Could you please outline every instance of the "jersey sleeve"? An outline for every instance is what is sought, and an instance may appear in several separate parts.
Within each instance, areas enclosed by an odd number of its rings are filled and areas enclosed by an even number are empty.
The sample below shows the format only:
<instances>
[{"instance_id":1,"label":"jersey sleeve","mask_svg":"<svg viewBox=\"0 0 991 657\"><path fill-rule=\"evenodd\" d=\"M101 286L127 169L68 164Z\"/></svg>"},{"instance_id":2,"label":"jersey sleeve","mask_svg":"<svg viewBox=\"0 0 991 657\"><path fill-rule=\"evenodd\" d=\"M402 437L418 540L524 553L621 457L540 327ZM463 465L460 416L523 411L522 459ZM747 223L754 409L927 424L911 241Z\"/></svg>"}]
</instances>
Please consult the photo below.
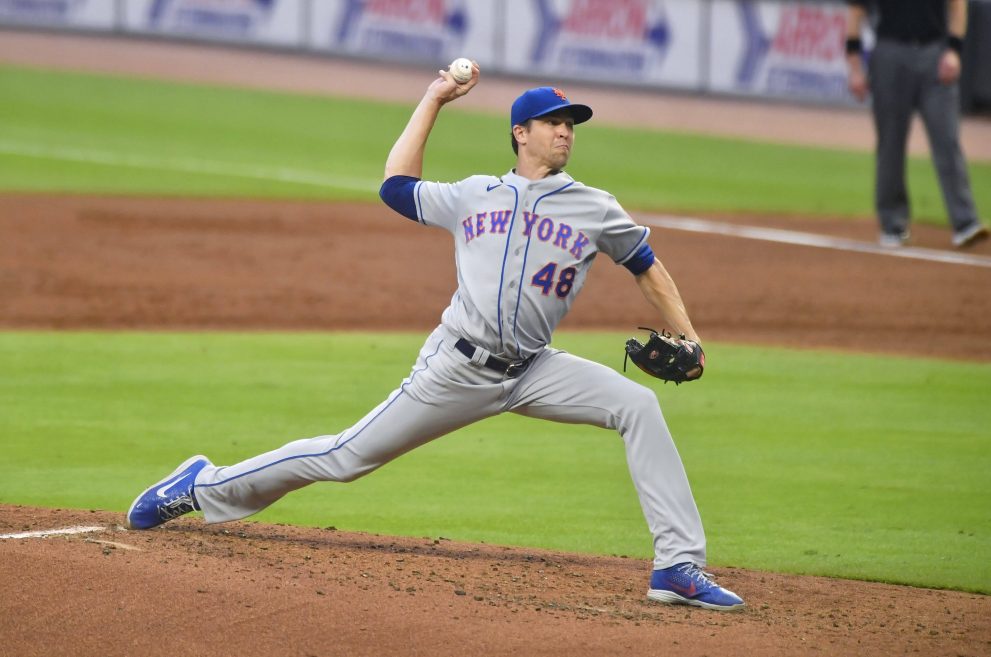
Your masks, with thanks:
<instances>
[{"instance_id":1,"label":"jersey sleeve","mask_svg":"<svg viewBox=\"0 0 991 657\"><path fill-rule=\"evenodd\" d=\"M420 222L426 225L442 227L452 233L459 217L466 181L448 183L421 181L416 184L413 198L417 217Z\"/></svg>"},{"instance_id":2,"label":"jersey sleeve","mask_svg":"<svg viewBox=\"0 0 991 657\"><path fill-rule=\"evenodd\" d=\"M414 221L418 221L414 199L415 187L420 179L415 177L402 175L395 175L385 180L382 184L379 191L380 197L389 207L398 213Z\"/></svg>"},{"instance_id":3,"label":"jersey sleeve","mask_svg":"<svg viewBox=\"0 0 991 657\"><path fill-rule=\"evenodd\" d=\"M618 264L624 264L637 257L642 257L642 247L647 244L649 229L643 226L637 225L619 204L614 197L609 196L607 200L603 228L598 241L598 249L608 255ZM649 264L653 262L652 253Z\"/></svg>"}]
</instances>

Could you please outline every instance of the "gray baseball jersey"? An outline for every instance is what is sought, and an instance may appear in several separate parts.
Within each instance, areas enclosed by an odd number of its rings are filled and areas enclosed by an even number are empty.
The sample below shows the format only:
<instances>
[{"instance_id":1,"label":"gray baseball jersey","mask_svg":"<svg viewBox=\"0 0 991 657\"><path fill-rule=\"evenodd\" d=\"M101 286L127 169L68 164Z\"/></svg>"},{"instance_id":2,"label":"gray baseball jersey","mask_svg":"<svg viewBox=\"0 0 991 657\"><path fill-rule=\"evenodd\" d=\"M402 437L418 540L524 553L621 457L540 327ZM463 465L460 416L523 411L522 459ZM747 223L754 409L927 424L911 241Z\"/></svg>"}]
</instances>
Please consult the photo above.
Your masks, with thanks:
<instances>
[{"instance_id":1,"label":"gray baseball jersey","mask_svg":"<svg viewBox=\"0 0 991 657\"><path fill-rule=\"evenodd\" d=\"M416 218L425 225L442 227L454 236L459 286L438 327L429 335L409 376L389 397L353 426L337 434L297 441L230 467L207 466L195 478L194 493L208 523L232 520L253 514L289 492L316 481L350 481L431 440L476 421L507 411L532 417L570 423L584 423L616 430L623 440L632 479L653 539L655 569L689 561L705 565L705 538L688 480L653 391L602 365L547 346L551 336L581 288L593 259L601 251L620 265L652 254L646 244L649 230L634 223L612 196L561 173L530 181L511 172L501 177L473 176L456 183L416 182L414 194ZM490 356L521 364L517 370L495 371Z\"/></svg>"},{"instance_id":2,"label":"gray baseball jersey","mask_svg":"<svg viewBox=\"0 0 991 657\"><path fill-rule=\"evenodd\" d=\"M534 182L510 172L501 177L473 176L454 184L418 182L415 189L417 216L422 223L444 228L454 235L459 287L442 318L443 324L476 345L511 360L530 356L550 343L552 332L570 308L582 286L593 259L600 250L620 264L629 260L646 241L650 230L635 224L613 197L600 190L586 186L562 172Z\"/></svg>"}]
</instances>

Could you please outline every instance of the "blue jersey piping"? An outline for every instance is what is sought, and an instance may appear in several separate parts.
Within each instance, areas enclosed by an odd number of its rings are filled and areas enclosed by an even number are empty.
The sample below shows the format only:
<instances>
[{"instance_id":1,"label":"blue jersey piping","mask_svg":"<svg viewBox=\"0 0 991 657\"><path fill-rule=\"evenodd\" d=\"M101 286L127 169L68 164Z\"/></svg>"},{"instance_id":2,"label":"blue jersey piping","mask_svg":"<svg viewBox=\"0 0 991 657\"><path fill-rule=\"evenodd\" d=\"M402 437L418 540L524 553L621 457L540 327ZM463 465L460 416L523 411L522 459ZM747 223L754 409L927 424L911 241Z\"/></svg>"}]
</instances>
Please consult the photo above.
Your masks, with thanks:
<instances>
[{"instance_id":1,"label":"blue jersey piping","mask_svg":"<svg viewBox=\"0 0 991 657\"><path fill-rule=\"evenodd\" d=\"M420 223L426 225L425 219L423 216L421 196L421 190L423 182L421 181L415 185L417 213Z\"/></svg>"},{"instance_id":2,"label":"blue jersey piping","mask_svg":"<svg viewBox=\"0 0 991 657\"><path fill-rule=\"evenodd\" d=\"M645 227L643 227L643 233L641 237L637 242L623 257L616 261L617 264L622 264L631 257L644 241L648 233L648 229Z\"/></svg>"},{"instance_id":3,"label":"blue jersey piping","mask_svg":"<svg viewBox=\"0 0 991 657\"><path fill-rule=\"evenodd\" d=\"M515 218L517 214L519 197L518 189L514 186L507 183L506 186L513 190L515 197L513 213L507 235L500 275L499 290L497 298L497 321L499 333L500 345L502 344L503 338L502 325L501 302L505 272L505 268L510 242L513 234L512 230L515 222Z\"/></svg>"},{"instance_id":4,"label":"blue jersey piping","mask_svg":"<svg viewBox=\"0 0 991 657\"><path fill-rule=\"evenodd\" d=\"M516 344L517 354L520 354L521 350L517 335L518 317L519 309L524 283L525 271L530 243L533 233L533 227L531 227L531 231L527 238L527 243L520 275L520 282L514 316L513 337ZM542 200L547 197L563 191L574 184L574 179L572 181L557 189L549 192L539 197L534 203L531 211L535 216L537 213L537 207Z\"/></svg>"}]
</instances>

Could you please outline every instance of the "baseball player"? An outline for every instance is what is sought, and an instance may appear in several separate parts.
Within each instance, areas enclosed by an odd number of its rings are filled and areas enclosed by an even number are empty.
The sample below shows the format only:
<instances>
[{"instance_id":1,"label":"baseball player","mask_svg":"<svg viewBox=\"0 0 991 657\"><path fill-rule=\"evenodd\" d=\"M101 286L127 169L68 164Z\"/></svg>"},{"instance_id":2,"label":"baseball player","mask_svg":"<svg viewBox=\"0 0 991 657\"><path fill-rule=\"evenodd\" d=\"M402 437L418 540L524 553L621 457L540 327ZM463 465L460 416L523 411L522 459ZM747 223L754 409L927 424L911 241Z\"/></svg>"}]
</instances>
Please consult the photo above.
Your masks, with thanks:
<instances>
[{"instance_id":1,"label":"baseball player","mask_svg":"<svg viewBox=\"0 0 991 657\"><path fill-rule=\"evenodd\" d=\"M201 510L208 523L231 521L257 513L289 492L317 481L349 482L423 444L479 420L505 412L561 422L589 424L618 431L624 443L630 473L653 539L654 558L648 598L726 611L744 606L741 597L715 584L706 572L706 540L687 477L653 391L602 365L550 347L551 334L579 293L593 259L600 253L628 269L665 326L684 337L665 341L690 362L682 381L702 375L703 353L674 283L647 243L648 229L637 225L609 193L579 183L564 172L575 143L574 125L591 119L591 108L570 102L562 91L546 87L527 90L511 106L511 139L517 156L515 168L501 176L476 175L454 183L421 181L423 158L428 136L443 106L470 91L479 82L478 66L473 63L471 80L459 85L446 70L430 84L387 158L381 196L390 207L415 222L447 231L454 236L459 285L437 328L428 336L408 377L380 405L342 433L299 440L232 466L216 466L203 456L194 456L136 498L126 517L132 529L150 528L194 510ZM633 359L642 367L663 350L651 347L657 335Z\"/></svg>"}]
</instances>

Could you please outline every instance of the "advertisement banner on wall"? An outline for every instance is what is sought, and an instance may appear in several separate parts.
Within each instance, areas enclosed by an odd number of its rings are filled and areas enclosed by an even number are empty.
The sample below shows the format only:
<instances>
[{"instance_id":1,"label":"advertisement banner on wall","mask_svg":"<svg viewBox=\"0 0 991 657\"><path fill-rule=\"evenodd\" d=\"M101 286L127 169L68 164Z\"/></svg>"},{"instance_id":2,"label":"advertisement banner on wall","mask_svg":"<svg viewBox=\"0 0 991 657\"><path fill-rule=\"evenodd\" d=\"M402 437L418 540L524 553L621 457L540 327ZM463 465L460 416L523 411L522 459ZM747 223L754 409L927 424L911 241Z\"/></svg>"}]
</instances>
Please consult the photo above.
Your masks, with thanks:
<instances>
[{"instance_id":1,"label":"advertisement banner on wall","mask_svg":"<svg viewBox=\"0 0 991 657\"><path fill-rule=\"evenodd\" d=\"M761 2L746 0L716 0L712 8L711 89L715 91L822 101L840 101L848 99L844 44L846 25L846 6L841 3L832 4L805 2Z\"/></svg>"},{"instance_id":2,"label":"advertisement banner on wall","mask_svg":"<svg viewBox=\"0 0 991 657\"><path fill-rule=\"evenodd\" d=\"M652 84L682 87L697 87L700 83L699 39L702 4L695 0L507 0L507 28L505 32L505 68L513 72L557 78Z\"/></svg>"},{"instance_id":3,"label":"advertisement banner on wall","mask_svg":"<svg viewBox=\"0 0 991 657\"><path fill-rule=\"evenodd\" d=\"M115 0L0 0L0 23L12 25L23 25L87 29L110 30L115 26Z\"/></svg>"},{"instance_id":4,"label":"advertisement banner on wall","mask_svg":"<svg viewBox=\"0 0 991 657\"><path fill-rule=\"evenodd\" d=\"M209 40L251 42L269 45L298 46L303 44L302 14L303 0L130 0L124 4L124 26L129 31L166 34Z\"/></svg>"},{"instance_id":5,"label":"advertisement banner on wall","mask_svg":"<svg viewBox=\"0 0 991 657\"><path fill-rule=\"evenodd\" d=\"M571 80L790 99L824 103L849 103L844 50L846 4L841 0L349 0L0 0L0 24L130 32L206 40L305 49L370 59L421 64L439 68L461 55L477 60L487 71L511 73L544 80L549 84ZM868 50L873 40L869 33L864 35Z\"/></svg>"},{"instance_id":6,"label":"advertisement banner on wall","mask_svg":"<svg viewBox=\"0 0 991 657\"><path fill-rule=\"evenodd\" d=\"M429 64L439 68L461 55L476 60L482 67L498 63L493 47L500 25L499 17L500 3L484 0L329 0L314 4L311 25L310 45L317 49L373 58Z\"/></svg>"}]
</instances>

